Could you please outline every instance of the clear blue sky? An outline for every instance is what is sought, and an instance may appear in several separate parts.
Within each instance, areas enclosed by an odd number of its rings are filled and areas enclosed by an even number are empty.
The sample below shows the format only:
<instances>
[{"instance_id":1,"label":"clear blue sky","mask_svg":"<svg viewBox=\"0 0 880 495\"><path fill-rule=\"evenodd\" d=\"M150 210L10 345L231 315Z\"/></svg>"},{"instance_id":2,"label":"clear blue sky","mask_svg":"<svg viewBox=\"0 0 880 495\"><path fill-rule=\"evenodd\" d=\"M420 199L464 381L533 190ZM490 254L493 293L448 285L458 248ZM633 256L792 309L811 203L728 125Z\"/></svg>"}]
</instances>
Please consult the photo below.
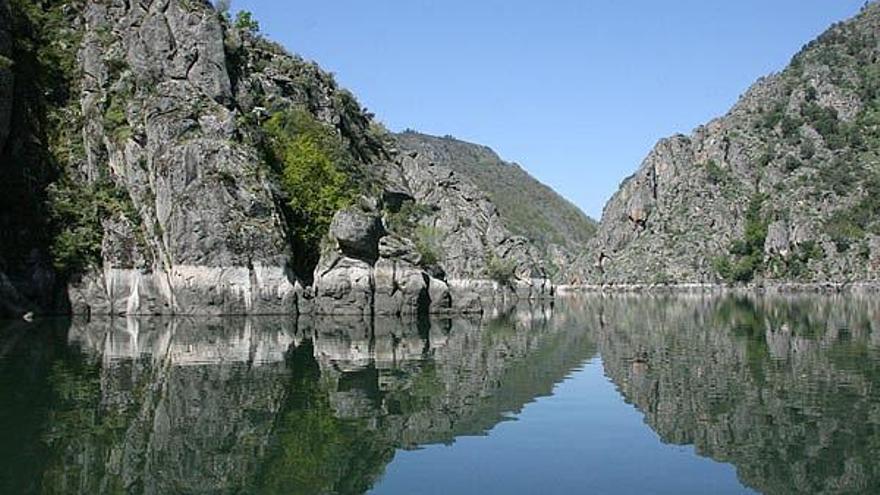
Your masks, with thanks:
<instances>
[{"instance_id":1,"label":"clear blue sky","mask_svg":"<svg viewBox=\"0 0 880 495\"><path fill-rule=\"evenodd\" d=\"M658 138L679 132L688 133L696 126L724 113L758 77L782 69L801 47L833 23L857 14L864 0L682 0L676 1L564 0L546 1L528 0L334 0L233 0L233 9L252 10L266 35L336 74L338 80L393 131L409 128L489 145L508 161L515 161L596 218L622 179L633 172Z\"/></svg>"}]
</instances>

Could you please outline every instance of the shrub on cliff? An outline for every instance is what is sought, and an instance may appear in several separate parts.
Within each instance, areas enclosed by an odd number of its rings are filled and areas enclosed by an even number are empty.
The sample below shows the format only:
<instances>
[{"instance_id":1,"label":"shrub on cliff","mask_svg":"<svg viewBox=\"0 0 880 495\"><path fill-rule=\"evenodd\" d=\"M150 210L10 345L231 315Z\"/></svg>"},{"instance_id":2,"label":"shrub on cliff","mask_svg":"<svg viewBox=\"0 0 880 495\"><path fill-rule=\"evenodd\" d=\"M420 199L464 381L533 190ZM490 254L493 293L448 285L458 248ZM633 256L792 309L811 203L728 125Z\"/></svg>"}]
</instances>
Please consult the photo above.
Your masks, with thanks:
<instances>
[{"instance_id":1,"label":"shrub on cliff","mask_svg":"<svg viewBox=\"0 0 880 495\"><path fill-rule=\"evenodd\" d=\"M492 255L487 263L487 273L489 278L499 283L499 284L507 286L511 284L515 277L516 264L511 260L504 259L496 255Z\"/></svg>"},{"instance_id":2,"label":"shrub on cliff","mask_svg":"<svg viewBox=\"0 0 880 495\"><path fill-rule=\"evenodd\" d=\"M763 268L764 246L768 231L768 222L762 216L762 208L765 196L756 193L751 200L746 213L744 235L742 239L732 242L729 250L730 256L723 256L714 260L713 267L721 279L731 282L749 282L754 279L755 274Z\"/></svg>"},{"instance_id":3,"label":"shrub on cliff","mask_svg":"<svg viewBox=\"0 0 880 495\"><path fill-rule=\"evenodd\" d=\"M66 180L53 183L49 189L49 207L53 223L59 226L51 248L54 266L59 271L70 276L83 273L89 266L101 264L103 229L103 220L116 216L124 216L138 226L140 223L137 213L127 193L109 182L103 181L88 185L76 185Z\"/></svg>"},{"instance_id":4,"label":"shrub on cliff","mask_svg":"<svg viewBox=\"0 0 880 495\"><path fill-rule=\"evenodd\" d=\"M238 11L234 21L234 25L236 29L253 34L259 33L260 29L258 21L254 18L252 13L248 11Z\"/></svg>"},{"instance_id":5,"label":"shrub on cliff","mask_svg":"<svg viewBox=\"0 0 880 495\"><path fill-rule=\"evenodd\" d=\"M442 257L442 242L443 235L441 231L435 227L419 226L415 230L415 244L416 250L421 258L420 264L426 267L436 265Z\"/></svg>"},{"instance_id":6,"label":"shrub on cliff","mask_svg":"<svg viewBox=\"0 0 880 495\"><path fill-rule=\"evenodd\" d=\"M263 124L267 137L269 159L275 163L280 174L280 182L292 214L294 240L301 254L317 253L320 240L327 233L334 214L351 203L357 194L357 186L346 169L351 159L342 140L332 128L321 123L303 109L290 109L276 113Z\"/></svg>"},{"instance_id":7,"label":"shrub on cliff","mask_svg":"<svg viewBox=\"0 0 880 495\"><path fill-rule=\"evenodd\" d=\"M848 246L856 243L864 238L867 233L880 233L880 227L876 221L880 215L880 175L873 174L863 180L860 188L863 192L860 200L853 204L835 211L827 220L825 226L825 232L829 234L840 252L846 251Z\"/></svg>"},{"instance_id":8,"label":"shrub on cliff","mask_svg":"<svg viewBox=\"0 0 880 495\"><path fill-rule=\"evenodd\" d=\"M412 237L421 219L431 214L432 210L430 206L422 203L417 203L411 200L406 200L402 204L396 211L389 211L386 217L386 223L389 230L398 234L408 237Z\"/></svg>"}]
</instances>

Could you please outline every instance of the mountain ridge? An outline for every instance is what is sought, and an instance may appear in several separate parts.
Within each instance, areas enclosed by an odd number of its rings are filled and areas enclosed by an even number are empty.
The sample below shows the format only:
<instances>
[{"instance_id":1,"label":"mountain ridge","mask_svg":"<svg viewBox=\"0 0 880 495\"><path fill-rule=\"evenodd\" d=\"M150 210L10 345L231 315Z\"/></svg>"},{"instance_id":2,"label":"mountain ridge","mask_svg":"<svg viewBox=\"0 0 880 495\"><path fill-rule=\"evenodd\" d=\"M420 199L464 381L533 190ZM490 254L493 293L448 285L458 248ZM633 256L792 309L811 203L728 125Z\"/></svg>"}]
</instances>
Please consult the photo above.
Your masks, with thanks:
<instances>
[{"instance_id":1,"label":"mountain ridge","mask_svg":"<svg viewBox=\"0 0 880 495\"><path fill-rule=\"evenodd\" d=\"M567 272L567 280L575 284L764 283L837 283L877 280L880 257L877 223L879 211L873 200L877 182L877 108L880 7L870 2L854 19L836 24L801 50L783 71L760 78L726 114L698 127L688 136L680 134L661 139L633 175L625 179L605 207L599 229L588 250Z\"/></svg>"},{"instance_id":2,"label":"mountain ridge","mask_svg":"<svg viewBox=\"0 0 880 495\"><path fill-rule=\"evenodd\" d=\"M438 137L410 130L394 135L404 151L415 151L428 157L432 162L449 167L469 180L482 190L496 206L508 229L515 234L531 239L543 254L544 261L552 266L555 272L569 260L574 258L586 246L598 224L570 201L529 174L527 170L517 163L505 161L490 147L457 139L451 136Z\"/></svg>"}]
</instances>

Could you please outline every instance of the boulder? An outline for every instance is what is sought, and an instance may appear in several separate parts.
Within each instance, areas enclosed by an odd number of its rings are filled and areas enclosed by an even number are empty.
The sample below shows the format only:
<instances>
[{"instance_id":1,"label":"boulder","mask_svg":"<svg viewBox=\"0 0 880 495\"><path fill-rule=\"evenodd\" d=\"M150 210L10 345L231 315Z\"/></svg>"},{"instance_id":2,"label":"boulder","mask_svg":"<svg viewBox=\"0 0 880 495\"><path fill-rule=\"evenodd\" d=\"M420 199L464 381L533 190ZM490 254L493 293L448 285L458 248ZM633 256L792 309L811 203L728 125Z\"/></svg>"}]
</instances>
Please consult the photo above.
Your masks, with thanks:
<instances>
[{"instance_id":1,"label":"boulder","mask_svg":"<svg viewBox=\"0 0 880 495\"><path fill-rule=\"evenodd\" d=\"M366 260L373 261L379 256L379 241L383 234L384 230L381 219L377 214L364 211L356 206L341 210L335 214L330 227L330 235L338 244L340 251L348 256Z\"/></svg>"},{"instance_id":2,"label":"boulder","mask_svg":"<svg viewBox=\"0 0 880 495\"><path fill-rule=\"evenodd\" d=\"M374 266L374 274L376 291L375 306L375 313L381 315L404 315L408 316L428 313L430 300L428 288L429 284L429 275L418 265L420 257L411 241L394 235L390 235L381 239L379 249L381 257Z\"/></svg>"},{"instance_id":3,"label":"boulder","mask_svg":"<svg viewBox=\"0 0 880 495\"><path fill-rule=\"evenodd\" d=\"M375 313L379 315L403 315L407 316L427 313L429 309L429 294L428 290L429 278L425 271L404 261L393 260L382 258L376 264L374 268L375 286Z\"/></svg>"}]
</instances>

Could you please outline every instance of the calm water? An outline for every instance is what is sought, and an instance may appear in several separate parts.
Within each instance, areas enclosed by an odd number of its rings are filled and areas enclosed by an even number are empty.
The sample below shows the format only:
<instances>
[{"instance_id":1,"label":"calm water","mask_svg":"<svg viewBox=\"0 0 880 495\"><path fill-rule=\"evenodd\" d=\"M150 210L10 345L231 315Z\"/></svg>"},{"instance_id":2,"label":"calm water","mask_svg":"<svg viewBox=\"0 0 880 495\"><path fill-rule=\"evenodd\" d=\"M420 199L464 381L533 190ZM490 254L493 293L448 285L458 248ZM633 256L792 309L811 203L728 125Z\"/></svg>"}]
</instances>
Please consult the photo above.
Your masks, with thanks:
<instances>
[{"instance_id":1,"label":"calm water","mask_svg":"<svg viewBox=\"0 0 880 495\"><path fill-rule=\"evenodd\" d=\"M428 321L258 318L174 319L120 319L83 322L0 323L0 493L295 493L457 494L478 493L880 493L880 299L803 297L790 299L616 296L557 302L555 306L520 307L482 320L457 319Z\"/></svg>"}]
</instances>

